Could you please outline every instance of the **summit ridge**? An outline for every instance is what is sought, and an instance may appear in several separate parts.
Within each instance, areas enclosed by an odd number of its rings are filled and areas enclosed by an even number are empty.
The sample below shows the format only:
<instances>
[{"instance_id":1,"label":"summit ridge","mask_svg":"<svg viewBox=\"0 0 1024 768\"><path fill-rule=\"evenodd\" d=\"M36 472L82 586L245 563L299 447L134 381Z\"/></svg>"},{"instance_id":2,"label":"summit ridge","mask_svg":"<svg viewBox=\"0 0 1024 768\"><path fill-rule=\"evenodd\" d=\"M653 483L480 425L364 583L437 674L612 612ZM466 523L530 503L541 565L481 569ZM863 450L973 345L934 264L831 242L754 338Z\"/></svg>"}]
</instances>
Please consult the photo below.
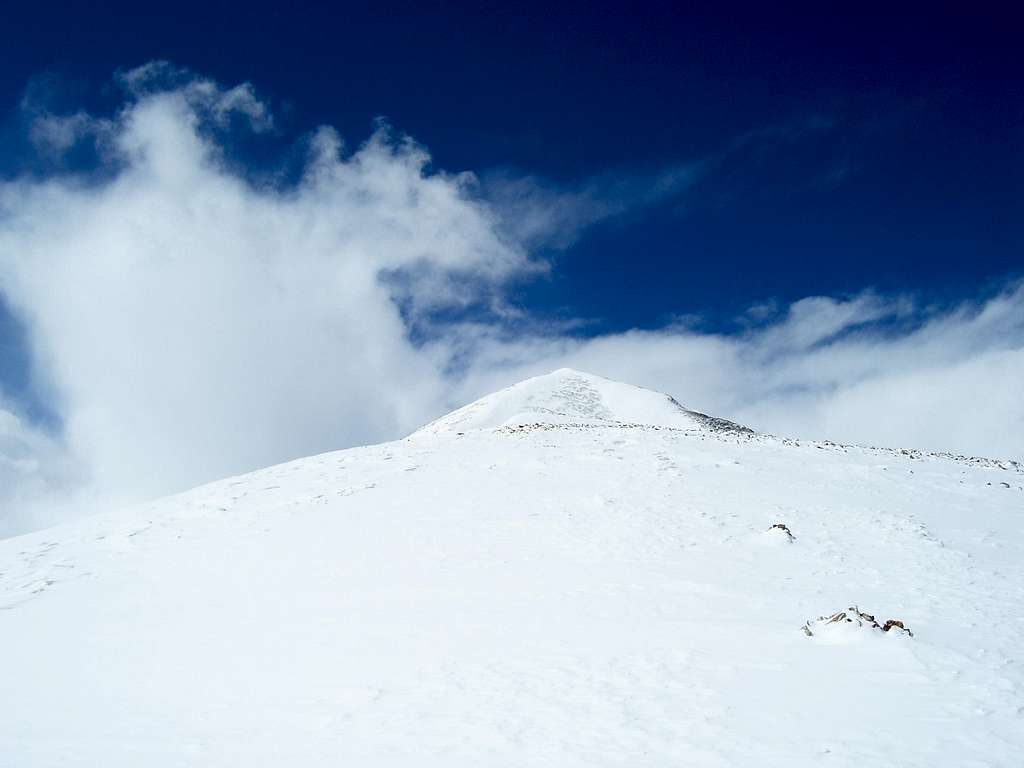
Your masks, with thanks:
<instances>
[{"instance_id":1,"label":"summit ridge","mask_svg":"<svg viewBox=\"0 0 1024 768\"><path fill-rule=\"evenodd\" d=\"M679 429L754 432L749 428L686 408L667 394L568 368L562 368L548 374L533 377L485 396L442 417L420 429L416 434L436 434L508 427L530 424L606 426L637 425Z\"/></svg>"}]
</instances>

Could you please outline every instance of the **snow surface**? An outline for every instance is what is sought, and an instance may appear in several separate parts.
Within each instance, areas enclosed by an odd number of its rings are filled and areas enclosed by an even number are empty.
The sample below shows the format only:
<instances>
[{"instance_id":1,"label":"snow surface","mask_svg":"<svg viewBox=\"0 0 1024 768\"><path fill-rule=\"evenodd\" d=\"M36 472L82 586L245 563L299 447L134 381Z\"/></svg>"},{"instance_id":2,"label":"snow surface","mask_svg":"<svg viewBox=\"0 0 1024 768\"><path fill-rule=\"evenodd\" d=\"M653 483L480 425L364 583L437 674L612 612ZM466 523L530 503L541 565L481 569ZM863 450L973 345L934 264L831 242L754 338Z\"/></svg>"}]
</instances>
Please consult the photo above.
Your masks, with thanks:
<instances>
[{"instance_id":1,"label":"snow surface","mask_svg":"<svg viewBox=\"0 0 1024 768\"><path fill-rule=\"evenodd\" d=\"M425 435L514 426L542 422L555 424L605 426L640 425L690 429L712 426L748 431L745 427L686 409L669 395L564 368L551 373L526 380L482 398L435 421L419 430L415 435Z\"/></svg>"},{"instance_id":2,"label":"snow surface","mask_svg":"<svg viewBox=\"0 0 1024 768\"><path fill-rule=\"evenodd\" d=\"M483 399L402 441L316 456L208 485L158 502L0 542L0 766L1021 766L1024 753L1024 477L1018 464L772 438L705 423L659 395L563 370ZM914 633L884 632L866 620L828 622L838 612L901 620Z\"/></svg>"}]
</instances>

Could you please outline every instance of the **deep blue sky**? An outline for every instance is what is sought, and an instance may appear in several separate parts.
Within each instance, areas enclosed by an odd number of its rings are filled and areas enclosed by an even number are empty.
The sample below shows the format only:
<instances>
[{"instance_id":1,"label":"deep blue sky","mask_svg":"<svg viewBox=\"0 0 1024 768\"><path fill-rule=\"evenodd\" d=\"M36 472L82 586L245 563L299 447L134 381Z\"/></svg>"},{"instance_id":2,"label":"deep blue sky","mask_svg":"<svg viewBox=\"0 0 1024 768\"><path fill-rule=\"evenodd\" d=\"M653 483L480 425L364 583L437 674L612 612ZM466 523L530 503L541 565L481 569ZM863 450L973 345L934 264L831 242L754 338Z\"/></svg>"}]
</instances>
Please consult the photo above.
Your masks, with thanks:
<instances>
[{"instance_id":1,"label":"deep blue sky","mask_svg":"<svg viewBox=\"0 0 1024 768\"><path fill-rule=\"evenodd\" d=\"M699 179L683 193L598 225L556 260L552 279L522 287L517 298L538 313L595 319L587 332L656 326L677 315L704 314L713 328L753 303L861 290L915 291L940 301L966 297L1021 271L1024 240L1024 75L1016 24L998 15L935 15L934 10L866 10L839 16L772 4L689 11L677 3L545 4L511 10L478 4L380 3L175 4L153 12L139 4L83 3L4 3L0 26L4 52L0 81L4 149L0 146L0 171L9 174L24 168L16 107L32 78L45 78L56 108L106 110L117 102L110 74L155 59L166 59L228 84L249 80L272 104L285 142L324 122L337 126L350 141L361 141L380 114L430 148L437 167L451 170L513 169L568 186L597 175L639 177L681 164L701 164ZM11 330L0 334L10 362Z\"/></svg>"}]
</instances>

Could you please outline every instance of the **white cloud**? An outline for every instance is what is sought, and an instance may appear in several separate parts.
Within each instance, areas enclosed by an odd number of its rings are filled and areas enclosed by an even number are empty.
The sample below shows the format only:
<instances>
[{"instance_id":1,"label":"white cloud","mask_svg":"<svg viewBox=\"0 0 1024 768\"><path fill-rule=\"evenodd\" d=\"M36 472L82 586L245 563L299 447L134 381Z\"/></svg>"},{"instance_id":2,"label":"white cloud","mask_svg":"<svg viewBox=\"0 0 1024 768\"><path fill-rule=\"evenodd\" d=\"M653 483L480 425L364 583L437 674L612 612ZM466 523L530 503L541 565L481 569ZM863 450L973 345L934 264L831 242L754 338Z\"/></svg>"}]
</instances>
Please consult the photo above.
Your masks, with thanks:
<instances>
[{"instance_id":1,"label":"white cloud","mask_svg":"<svg viewBox=\"0 0 1024 768\"><path fill-rule=\"evenodd\" d=\"M685 184L691 171L674 171L645 180L587 182L570 189L506 178L504 192L484 203L474 176L430 171L427 150L384 127L347 155L338 134L326 126L310 136L308 161L298 185L258 186L241 178L225 159L224 140L233 115L261 131L273 125L270 112L248 85L228 89L160 63L121 75L131 99L113 118L39 116L36 131L54 152L71 145L83 131L92 131L111 167L101 183L67 175L0 183L0 292L27 329L39 392L63 423L59 435L49 435L0 403L0 503L21 512L4 514L7 531L50 521L75 506L91 508L104 499L157 494L297 456L399 436L469 398L529 375L568 365L670 392L692 407L780 433L988 454L1024 456L1024 410L1018 393L1024 377L1024 289L1016 287L986 301L940 312L869 292L849 299L810 297L781 310L770 303L752 308L741 335L706 334L680 323L659 331L637 331L581 340L558 328L512 332L503 321L523 314L505 303L507 281L529 279L546 267L528 256L530 246L563 247L594 221L662 198ZM472 325L437 322L437 313L475 307L490 319ZM426 345L410 339L417 327L432 331Z\"/></svg>"},{"instance_id":2,"label":"white cloud","mask_svg":"<svg viewBox=\"0 0 1024 768\"><path fill-rule=\"evenodd\" d=\"M870 292L844 300L816 296L796 302L780 317L739 335L707 334L679 327L655 331L636 331L582 340L540 335L507 341L480 327L462 329L464 356L474 362L458 399L466 399L524 377L566 365L670 392L687 405L779 434L1017 458L1024 456L1024 400L1019 396L1024 375L1024 284L1013 285L995 297L942 311L917 305L907 297L884 298Z\"/></svg>"},{"instance_id":3,"label":"white cloud","mask_svg":"<svg viewBox=\"0 0 1024 768\"><path fill-rule=\"evenodd\" d=\"M339 142L327 128L316 134L306 175L294 189L256 189L233 174L221 160L222 149L203 127L233 108L260 117L247 88L222 90L201 80L163 91L152 87L133 100L112 123L108 147L121 171L102 185L82 183L73 176L0 185L0 290L26 325L39 378L63 422L63 443L70 457L84 465L98 488L146 494L161 492L298 455L396 435L436 408L442 383L432 359L414 347L392 294L400 289L406 311L414 314L467 305L508 277L535 269L522 250L499 236L492 211L466 194L463 177L426 172L427 153L410 141L379 131L347 158L339 157ZM126 75L136 86L142 75Z\"/></svg>"},{"instance_id":4,"label":"white cloud","mask_svg":"<svg viewBox=\"0 0 1024 768\"><path fill-rule=\"evenodd\" d=\"M0 398L0 538L34 527L57 522L74 512L89 511L95 508L87 476L67 453L59 442L18 416L11 407Z\"/></svg>"}]
</instances>

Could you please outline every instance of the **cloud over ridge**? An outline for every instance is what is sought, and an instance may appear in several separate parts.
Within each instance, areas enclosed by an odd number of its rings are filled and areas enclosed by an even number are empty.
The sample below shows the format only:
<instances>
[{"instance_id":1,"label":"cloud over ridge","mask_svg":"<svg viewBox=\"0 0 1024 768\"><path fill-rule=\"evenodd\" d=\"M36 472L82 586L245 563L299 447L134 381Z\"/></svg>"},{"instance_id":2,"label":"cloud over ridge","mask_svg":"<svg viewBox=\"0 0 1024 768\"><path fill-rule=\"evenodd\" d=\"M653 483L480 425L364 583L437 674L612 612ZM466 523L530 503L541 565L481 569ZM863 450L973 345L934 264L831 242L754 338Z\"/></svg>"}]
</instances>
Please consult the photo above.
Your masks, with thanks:
<instances>
[{"instance_id":1,"label":"cloud over ridge","mask_svg":"<svg viewBox=\"0 0 1024 768\"><path fill-rule=\"evenodd\" d=\"M684 326L607 335L585 339L541 337L496 341L489 329L471 329L466 345L478 344L468 357L474 360L474 373L466 379L483 392L510 378L520 378L567 365L669 392L686 405L778 434L885 446L912 447L1009 458L1024 457L1024 403L1018 394L1024 378L1024 283L1015 282L986 298L943 309L932 308L909 297L885 297L869 292L846 298L810 297L794 303L775 316L763 318L742 334L703 333Z\"/></svg>"},{"instance_id":2,"label":"cloud over ridge","mask_svg":"<svg viewBox=\"0 0 1024 768\"><path fill-rule=\"evenodd\" d=\"M0 185L0 291L27 327L38 375L63 423L63 439L71 456L85 463L98 486L142 493L161 491L296 455L396 433L431 407L440 384L431 360L411 344L392 294L402 284L406 309L415 313L474 302L505 278L534 268L522 249L499 237L492 212L465 193L463 177L428 172L426 151L381 129L351 154L342 157L340 140L329 127L320 129L309 142L309 157L300 182L289 189L259 189L234 175L221 160L222 148L209 130L235 113L262 126L268 115L248 87L224 89L202 80L189 80L164 89L152 85L152 71L127 74L135 94L116 117L101 121L105 155L120 168L110 180L96 187L70 174L41 181L17 180ZM415 275L415 279L385 284L379 275ZM89 122L75 115L73 129Z\"/></svg>"},{"instance_id":3,"label":"cloud over ridge","mask_svg":"<svg viewBox=\"0 0 1024 768\"><path fill-rule=\"evenodd\" d=\"M158 63L122 74L128 100L113 117L39 115L32 135L40 150L59 155L80 140L95 141L111 172L98 184L73 173L0 182L0 293L27 329L37 390L61 422L57 435L32 424L0 398L0 501L51 500L86 488L98 498L131 498L162 493L301 455L400 436L464 400L529 375L568 365L670 392L687 405L779 433L1024 456L1024 413L1017 393L1024 378L1024 289L1016 284L988 299L933 313L910 299L864 294L847 298L809 297L777 313L754 312L748 331L724 336L675 327L583 338L537 324L517 333L506 326L508 282L535 278L546 266L530 253L541 235L562 247L551 221L582 227L623 210L622 200L604 200L589 187L564 194L534 181L504 180L514 204L484 200L472 175L432 170L426 149L382 127L350 153L332 127L322 127L308 137L306 162L295 185L259 185L245 179L225 159L226 128L239 119L256 132L272 128L272 113L249 85L228 87ZM440 314L477 307L479 322L434 322L425 340L413 339L416 325ZM538 196L554 212L550 218L512 222ZM674 188L686 186L687 171L653 177ZM641 202L659 192L640 192L627 190ZM913 320L894 329L887 320Z\"/></svg>"}]
</instances>

